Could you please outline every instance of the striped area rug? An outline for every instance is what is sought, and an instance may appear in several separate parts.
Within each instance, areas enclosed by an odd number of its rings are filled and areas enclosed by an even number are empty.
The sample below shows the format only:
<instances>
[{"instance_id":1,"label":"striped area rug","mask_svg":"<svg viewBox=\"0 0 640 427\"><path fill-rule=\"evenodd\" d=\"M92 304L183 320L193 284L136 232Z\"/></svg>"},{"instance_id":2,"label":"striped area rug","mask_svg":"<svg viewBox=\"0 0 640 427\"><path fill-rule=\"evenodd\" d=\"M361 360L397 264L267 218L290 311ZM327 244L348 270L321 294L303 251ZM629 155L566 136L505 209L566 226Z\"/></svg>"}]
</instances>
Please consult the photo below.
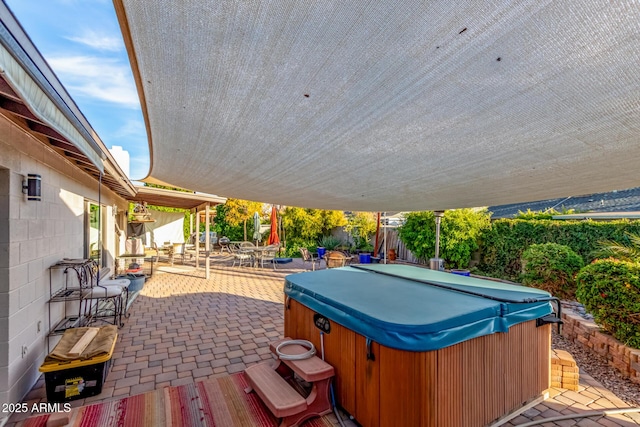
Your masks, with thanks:
<instances>
[{"instance_id":1,"label":"striped area rug","mask_svg":"<svg viewBox=\"0 0 640 427\"><path fill-rule=\"evenodd\" d=\"M181 386L170 387L127 398L75 408L68 414L69 420L67 427L139 427L143 426L158 427L168 426L177 427L205 426L210 427L278 427L278 421L254 393L245 394L244 389L248 386L242 372L228 376ZM23 427L45 427L51 415L42 415L27 419L17 425ZM302 427L332 427L329 416L312 418L304 423Z\"/></svg>"}]
</instances>

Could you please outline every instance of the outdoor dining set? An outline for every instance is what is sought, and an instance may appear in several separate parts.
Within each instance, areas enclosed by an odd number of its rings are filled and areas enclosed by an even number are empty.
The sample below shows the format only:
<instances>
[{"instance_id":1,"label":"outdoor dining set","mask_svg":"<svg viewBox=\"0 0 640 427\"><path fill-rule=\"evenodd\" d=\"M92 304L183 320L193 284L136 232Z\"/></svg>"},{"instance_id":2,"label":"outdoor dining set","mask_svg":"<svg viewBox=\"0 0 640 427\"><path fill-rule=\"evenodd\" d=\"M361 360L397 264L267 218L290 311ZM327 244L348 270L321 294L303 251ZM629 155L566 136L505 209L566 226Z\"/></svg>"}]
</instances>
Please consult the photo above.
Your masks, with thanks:
<instances>
[{"instance_id":1,"label":"outdoor dining set","mask_svg":"<svg viewBox=\"0 0 640 427\"><path fill-rule=\"evenodd\" d=\"M281 259L278 259L281 248L279 243L262 246L257 245L249 241L233 241L223 238L218 243L220 247L220 254L228 253L233 260L232 267L238 266L259 267L263 268L267 265L271 264L274 270ZM326 268L333 268L342 267L351 263L354 257L344 252L335 250L326 252L321 255L310 251L306 248L299 248L301 255L304 264L309 263L314 271L323 261ZM182 257L182 263L184 263L186 255L190 255L192 259L195 254L194 245L190 244L170 244L168 243L163 246L163 252L167 254L172 265L173 261L176 256Z\"/></svg>"},{"instance_id":2,"label":"outdoor dining set","mask_svg":"<svg viewBox=\"0 0 640 427\"><path fill-rule=\"evenodd\" d=\"M236 242L232 241L228 244L228 249L233 257L233 267L237 264L240 266L245 265L264 268L265 264L271 263L275 271L277 262L275 262L281 245L277 244L262 246L257 246L251 242L247 241L240 241Z\"/></svg>"}]
</instances>

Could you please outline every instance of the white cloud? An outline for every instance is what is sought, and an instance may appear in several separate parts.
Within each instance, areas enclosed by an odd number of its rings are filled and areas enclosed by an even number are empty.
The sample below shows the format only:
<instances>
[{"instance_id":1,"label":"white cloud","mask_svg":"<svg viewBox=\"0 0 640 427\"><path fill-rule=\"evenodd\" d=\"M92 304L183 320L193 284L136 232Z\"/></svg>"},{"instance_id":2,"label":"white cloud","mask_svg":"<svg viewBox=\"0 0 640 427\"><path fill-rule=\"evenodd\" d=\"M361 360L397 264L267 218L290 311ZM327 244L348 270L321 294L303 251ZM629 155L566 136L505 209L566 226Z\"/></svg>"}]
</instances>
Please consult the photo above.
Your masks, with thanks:
<instances>
[{"instance_id":1,"label":"white cloud","mask_svg":"<svg viewBox=\"0 0 640 427\"><path fill-rule=\"evenodd\" d=\"M133 155L130 151L130 179L142 179L147 176L148 171L149 173L150 159L148 155Z\"/></svg>"},{"instance_id":2,"label":"white cloud","mask_svg":"<svg viewBox=\"0 0 640 427\"><path fill-rule=\"evenodd\" d=\"M68 37L67 39L90 47L98 50L116 52L123 50L124 45L120 37L104 35L91 30L86 30L81 36L75 37Z\"/></svg>"},{"instance_id":3,"label":"white cloud","mask_svg":"<svg viewBox=\"0 0 640 427\"><path fill-rule=\"evenodd\" d=\"M114 136L119 138L128 137L139 137L146 140L146 130L144 124L142 120L128 120L114 132Z\"/></svg>"},{"instance_id":4,"label":"white cloud","mask_svg":"<svg viewBox=\"0 0 640 427\"><path fill-rule=\"evenodd\" d=\"M72 96L81 95L116 104L128 108L139 109L139 98L128 65L124 65L115 60L89 56L71 56L67 57L52 57L47 60Z\"/></svg>"}]
</instances>

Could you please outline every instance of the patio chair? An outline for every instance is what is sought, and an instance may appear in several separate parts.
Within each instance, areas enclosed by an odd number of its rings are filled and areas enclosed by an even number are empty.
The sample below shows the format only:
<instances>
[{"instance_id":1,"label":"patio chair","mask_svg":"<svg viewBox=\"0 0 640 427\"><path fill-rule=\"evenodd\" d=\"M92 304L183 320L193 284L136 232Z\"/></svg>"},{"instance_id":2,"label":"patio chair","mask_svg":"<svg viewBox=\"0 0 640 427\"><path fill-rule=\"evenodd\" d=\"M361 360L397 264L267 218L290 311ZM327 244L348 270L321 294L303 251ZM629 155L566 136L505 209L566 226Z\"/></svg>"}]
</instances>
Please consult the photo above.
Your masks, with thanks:
<instances>
[{"instance_id":1,"label":"patio chair","mask_svg":"<svg viewBox=\"0 0 640 427\"><path fill-rule=\"evenodd\" d=\"M325 260L327 268L336 268L345 266L347 261L347 257L344 253L337 251L330 251L325 254Z\"/></svg>"},{"instance_id":2,"label":"patio chair","mask_svg":"<svg viewBox=\"0 0 640 427\"><path fill-rule=\"evenodd\" d=\"M277 253L279 249L276 245L270 245L261 250L257 254L257 260L263 269L265 262L271 262L275 271L276 268L276 264L275 260Z\"/></svg>"},{"instance_id":3,"label":"patio chair","mask_svg":"<svg viewBox=\"0 0 640 427\"><path fill-rule=\"evenodd\" d=\"M299 249L302 256L303 264L307 262L311 263L312 266L312 270L315 271L315 265L318 260L313 254L311 254L307 248L300 247Z\"/></svg>"},{"instance_id":4,"label":"patio chair","mask_svg":"<svg viewBox=\"0 0 640 427\"><path fill-rule=\"evenodd\" d=\"M122 318L126 311L129 296L128 289L130 282L128 279L119 279L109 280L110 269L106 268L98 269L98 265L94 262L85 268L87 269L88 287L81 288L81 310L84 305L84 318L90 323L100 320L104 320L109 318L113 318L112 324L116 325L119 327L123 325Z\"/></svg>"},{"instance_id":5,"label":"patio chair","mask_svg":"<svg viewBox=\"0 0 640 427\"><path fill-rule=\"evenodd\" d=\"M182 264L184 264L184 248L182 243L170 243L167 247L167 253L169 257L170 263L173 267L176 257L182 257Z\"/></svg>"},{"instance_id":6,"label":"patio chair","mask_svg":"<svg viewBox=\"0 0 640 427\"><path fill-rule=\"evenodd\" d=\"M341 251L337 251L345 256L345 265L350 265L353 259L353 257L349 252L340 250Z\"/></svg>"},{"instance_id":7,"label":"patio chair","mask_svg":"<svg viewBox=\"0 0 640 427\"><path fill-rule=\"evenodd\" d=\"M174 261L175 257L181 257L181 262L183 266L188 255L190 263L196 255L195 245L186 243L173 243L173 249L172 266Z\"/></svg>"},{"instance_id":8,"label":"patio chair","mask_svg":"<svg viewBox=\"0 0 640 427\"><path fill-rule=\"evenodd\" d=\"M254 258L253 248L250 246L240 244L238 247L234 247L232 250L233 259L233 263L232 267L235 267L236 263L238 263L240 267L245 263L249 265L249 266L253 264Z\"/></svg>"}]
</instances>

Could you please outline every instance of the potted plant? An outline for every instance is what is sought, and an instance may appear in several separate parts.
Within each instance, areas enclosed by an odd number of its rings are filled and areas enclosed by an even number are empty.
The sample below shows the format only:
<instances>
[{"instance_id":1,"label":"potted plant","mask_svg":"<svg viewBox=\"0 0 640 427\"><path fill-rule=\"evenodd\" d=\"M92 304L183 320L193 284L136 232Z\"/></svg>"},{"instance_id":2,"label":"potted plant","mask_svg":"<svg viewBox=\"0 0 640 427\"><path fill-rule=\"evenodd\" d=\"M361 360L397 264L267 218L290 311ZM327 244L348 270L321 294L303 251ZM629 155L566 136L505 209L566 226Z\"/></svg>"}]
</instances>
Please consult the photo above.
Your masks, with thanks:
<instances>
[{"instance_id":1,"label":"potted plant","mask_svg":"<svg viewBox=\"0 0 640 427\"><path fill-rule=\"evenodd\" d=\"M329 235L327 236L323 236L320 240L319 244L319 248L322 247L326 250L335 250L340 246L343 244L342 240L334 236Z\"/></svg>"},{"instance_id":2,"label":"potted plant","mask_svg":"<svg viewBox=\"0 0 640 427\"><path fill-rule=\"evenodd\" d=\"M132 211L132 216L134 221L140 221L149 220L150 218L150 214L147 208L146 203L146 202L142 203L136 203L133 208Z\"/></svg>"},{"instance_id":3,"label":"potted plant","mask_svg":"<svg viewBox=\"0 0 640 427\"><path fill-rule=\"evenodd\" d=\"M369 253L373 252L373 246L369 241L368 239L359 239L356 243L356 253L360 254L361 253Z\"/></svg>"},{"instance_id":4,"label":"potted plant","mask_svg":"<svg viewBox=\"0 0 640 427\"><path fill-rule=\"evenodd\" d=\"M364 239L360 239L357 244L356 251L359 255L359 259L360 263L371 263L371 252L373 252L373 246L368 240Z\"/></svg>"}]
</instances>

